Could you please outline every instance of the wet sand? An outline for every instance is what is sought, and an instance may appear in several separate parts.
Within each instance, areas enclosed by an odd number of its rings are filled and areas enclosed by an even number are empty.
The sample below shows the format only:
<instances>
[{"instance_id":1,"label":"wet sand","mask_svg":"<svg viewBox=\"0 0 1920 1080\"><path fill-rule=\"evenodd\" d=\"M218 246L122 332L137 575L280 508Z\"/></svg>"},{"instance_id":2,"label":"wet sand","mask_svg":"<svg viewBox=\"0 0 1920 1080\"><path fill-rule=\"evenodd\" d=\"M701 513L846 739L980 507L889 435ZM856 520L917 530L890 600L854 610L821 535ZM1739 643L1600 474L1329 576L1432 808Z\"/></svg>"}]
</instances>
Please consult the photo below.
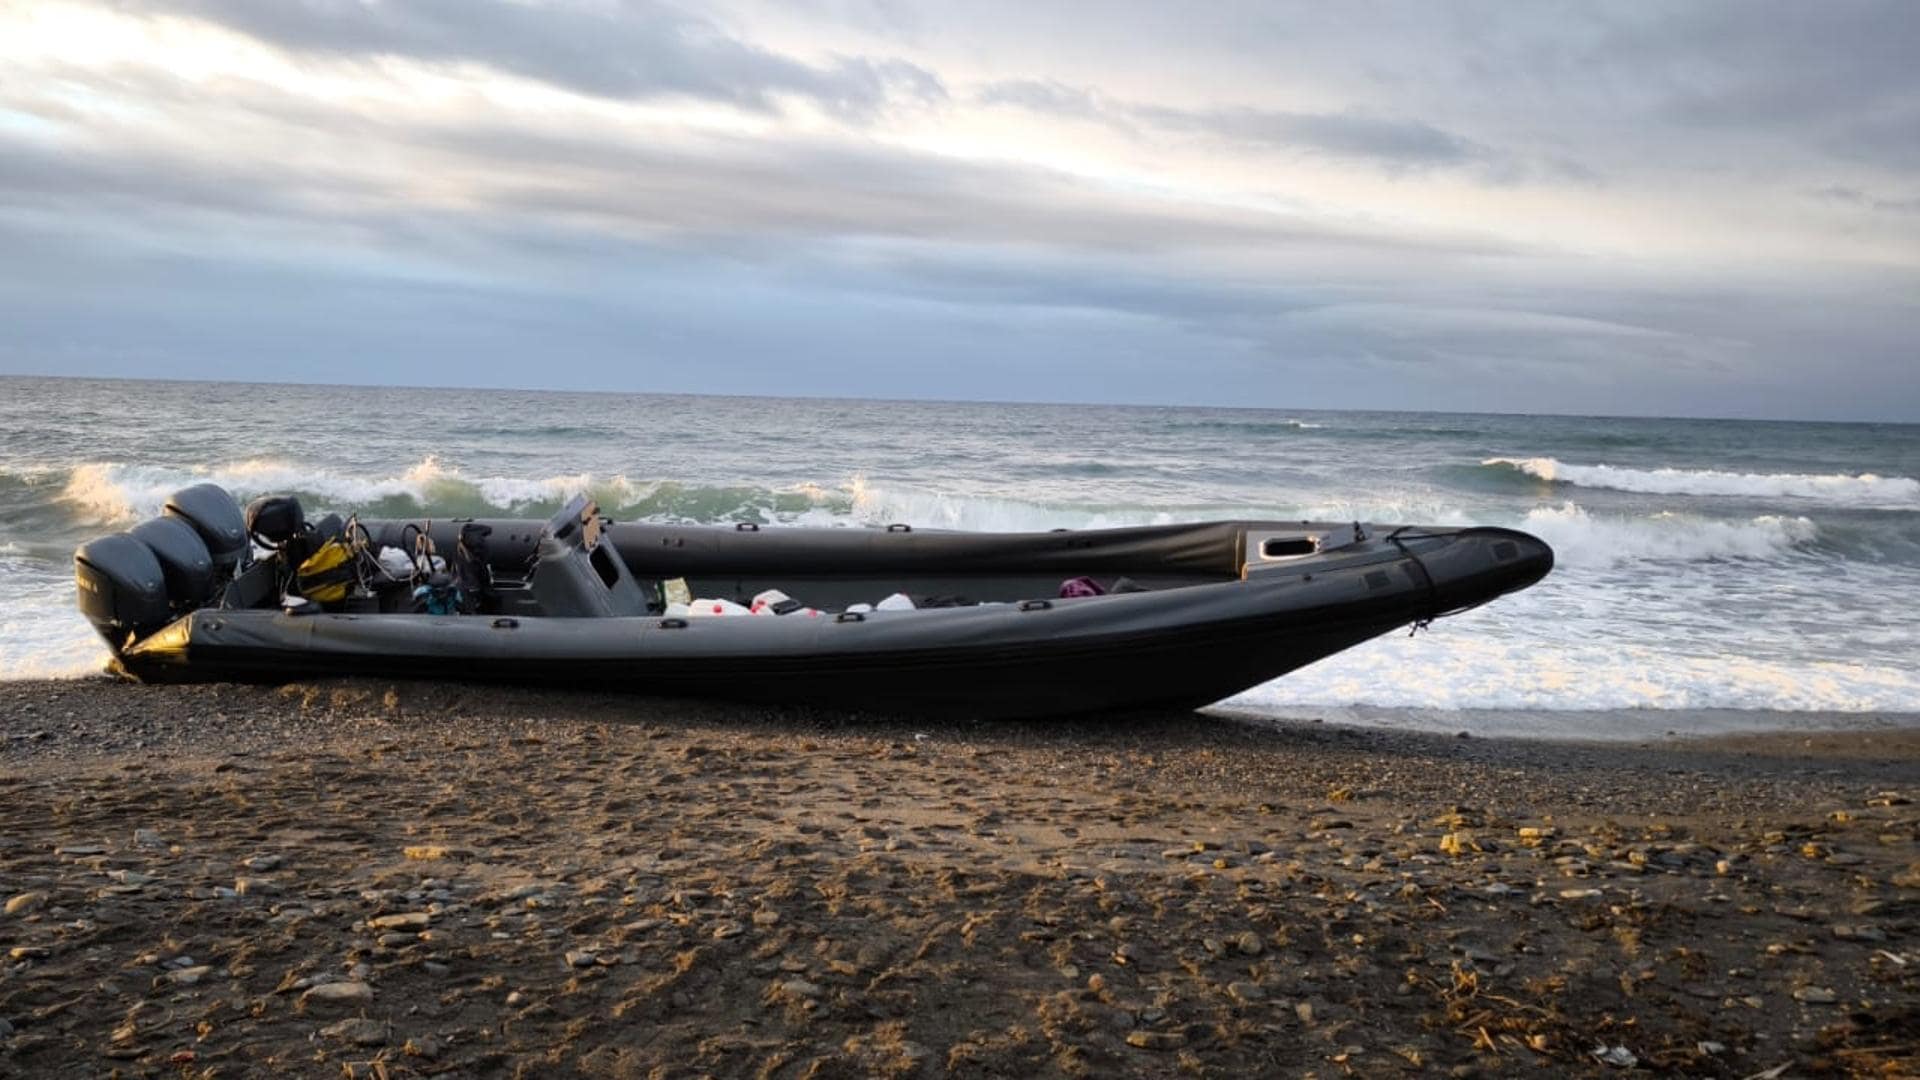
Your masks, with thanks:
<instances>
[{"instance_id":1,"label":"wet sand","mask_svg":"<svg viewBox=\"0 0 1920 1080\"><path fill-rule=\"evenodd\" d=\"M1710 1076L1913 1075L1920 1062L1920 730L1861 731L1636 744L1526 742L1188 715L1040 724L921 723L563 693L372 682L163 689L88 681L0 684L0 1076L1100 1076L1697 1074Z\"/></svg>"}]
</instances>

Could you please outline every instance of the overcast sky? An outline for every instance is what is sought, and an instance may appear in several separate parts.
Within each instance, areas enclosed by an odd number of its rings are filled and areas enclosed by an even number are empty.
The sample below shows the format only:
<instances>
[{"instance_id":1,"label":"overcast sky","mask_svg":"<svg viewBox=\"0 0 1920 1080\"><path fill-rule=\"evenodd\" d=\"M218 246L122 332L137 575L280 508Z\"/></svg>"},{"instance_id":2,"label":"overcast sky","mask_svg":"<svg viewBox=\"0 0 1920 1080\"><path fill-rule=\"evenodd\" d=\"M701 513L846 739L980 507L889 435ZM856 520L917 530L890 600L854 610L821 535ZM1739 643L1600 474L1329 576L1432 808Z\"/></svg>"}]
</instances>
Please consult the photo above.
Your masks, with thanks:
<instances>
[{"instance_id":1,"label":"overcast sky","mask_svg":"<svg viewBox=\"0 0 1920 1080\"><path fill-rule=\"evenodd\" d=\"M1762 3L895 3L885 0L670 4L537 0L0 0L0 372L819 395L1920 420L1920 3Z\"/></svg>"}]
</instances>

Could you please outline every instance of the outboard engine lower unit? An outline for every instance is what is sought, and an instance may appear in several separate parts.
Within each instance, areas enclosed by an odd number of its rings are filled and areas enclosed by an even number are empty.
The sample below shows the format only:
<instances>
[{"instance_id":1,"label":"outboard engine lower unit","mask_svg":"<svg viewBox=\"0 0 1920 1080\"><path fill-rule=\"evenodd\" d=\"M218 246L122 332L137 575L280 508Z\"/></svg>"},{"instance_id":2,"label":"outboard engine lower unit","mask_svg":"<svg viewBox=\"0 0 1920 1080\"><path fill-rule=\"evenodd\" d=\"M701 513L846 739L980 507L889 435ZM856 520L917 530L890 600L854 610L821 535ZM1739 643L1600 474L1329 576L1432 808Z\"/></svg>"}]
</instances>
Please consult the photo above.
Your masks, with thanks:
<instances>
[{"instance_id":1,"label":"outboard engine lower unit","mask_svg":"<svg viewBox=\"0 0 1920 1080\"><path fill-rule=\"evenodd\" d=\"M143 635L163 626L172 619L164 571L158 558L148 546L128 533L117 533L85 543L74 553L79 608L116 653L131 636Z\"/></svg>"}]
</instances>

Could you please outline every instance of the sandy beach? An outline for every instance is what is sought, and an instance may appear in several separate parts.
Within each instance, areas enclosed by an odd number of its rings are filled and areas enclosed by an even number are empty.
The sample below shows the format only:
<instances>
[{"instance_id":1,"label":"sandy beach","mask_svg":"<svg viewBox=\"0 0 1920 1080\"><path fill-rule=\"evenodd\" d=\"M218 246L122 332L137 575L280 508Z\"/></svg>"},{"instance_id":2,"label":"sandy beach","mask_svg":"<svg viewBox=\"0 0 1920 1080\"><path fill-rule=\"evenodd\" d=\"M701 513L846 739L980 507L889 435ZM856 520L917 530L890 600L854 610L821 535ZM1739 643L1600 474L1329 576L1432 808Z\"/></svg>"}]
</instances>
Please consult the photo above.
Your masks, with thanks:
<instances>
[{"instance_id":1,"label":"sandy beach","mask_svg":"<svg viewBox=\"0 0 1920 1080\"><path fill-rule=\"evenodd\" d=\"M1920 731L1841 732L1608 745L1518 741L1189 715L1041 724L931 724L560 693L376 682L163 688L88 681L0 684L0 1076L834 1076L1913 1075L1920 1064Z\"/></svg>"}]
</instances>

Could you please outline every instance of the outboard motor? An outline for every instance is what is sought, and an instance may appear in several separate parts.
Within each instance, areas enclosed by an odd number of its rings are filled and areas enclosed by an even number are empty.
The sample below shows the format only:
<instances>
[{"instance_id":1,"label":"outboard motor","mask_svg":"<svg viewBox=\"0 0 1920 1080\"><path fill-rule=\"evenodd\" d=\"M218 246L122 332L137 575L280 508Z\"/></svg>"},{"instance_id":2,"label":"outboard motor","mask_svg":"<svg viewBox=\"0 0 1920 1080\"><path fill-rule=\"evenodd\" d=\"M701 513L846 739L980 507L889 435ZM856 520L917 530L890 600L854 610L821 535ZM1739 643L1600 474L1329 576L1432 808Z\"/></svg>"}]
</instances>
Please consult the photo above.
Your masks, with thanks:
<instances>
[{"instance_id":1,"label":"outboard motor","mask_svg":"<svg viewBox=\"0 0 1920 1080\"><path fill-rule=\"evenodd\" d=\"M166 517L182 519L195 530L208 552L212 569L212 587L227 582L244 563L249 552L246 527L238 503L224 488L209 482L179 490L166 502L163 513Z\"/></svg>"},{"instance_id":2,"label":"outboard motor","mask_svg":"<svg viewBox=\"0 0 1920 1080\"><path fill-rule=\"evenodd\" d=\"M153 552L163 572L170 606L177 613L197 608L211 599L214 586L213 562L206 545L196 530L186 521L177 517L162 517L145 522L129 531L130 535L142 542Z\"/></svg>"},{"instance_id":3,"label":"outboard motor","mask_svg":"<svg viewBox=\"0 0 1920 1080\"><path fill-rule=\"evenodd\" d=\"M142 636L167 624L173 616L163 567L152 549L128 533L117 533L85 543L74 553L79 608L116 653L132 637Z\"/></svg>"},{"instance_id":4,"label":"outboard motor","mask_svg":"<svg viewBox=\"0 0 1920 1080\"><path fill-rule=\"evenodd\" d=\"M261 496L248 504L244 519L246 531L260 546L278 550L307 531L303 507L293 496Z\"/></svg>"}]
</instances>

